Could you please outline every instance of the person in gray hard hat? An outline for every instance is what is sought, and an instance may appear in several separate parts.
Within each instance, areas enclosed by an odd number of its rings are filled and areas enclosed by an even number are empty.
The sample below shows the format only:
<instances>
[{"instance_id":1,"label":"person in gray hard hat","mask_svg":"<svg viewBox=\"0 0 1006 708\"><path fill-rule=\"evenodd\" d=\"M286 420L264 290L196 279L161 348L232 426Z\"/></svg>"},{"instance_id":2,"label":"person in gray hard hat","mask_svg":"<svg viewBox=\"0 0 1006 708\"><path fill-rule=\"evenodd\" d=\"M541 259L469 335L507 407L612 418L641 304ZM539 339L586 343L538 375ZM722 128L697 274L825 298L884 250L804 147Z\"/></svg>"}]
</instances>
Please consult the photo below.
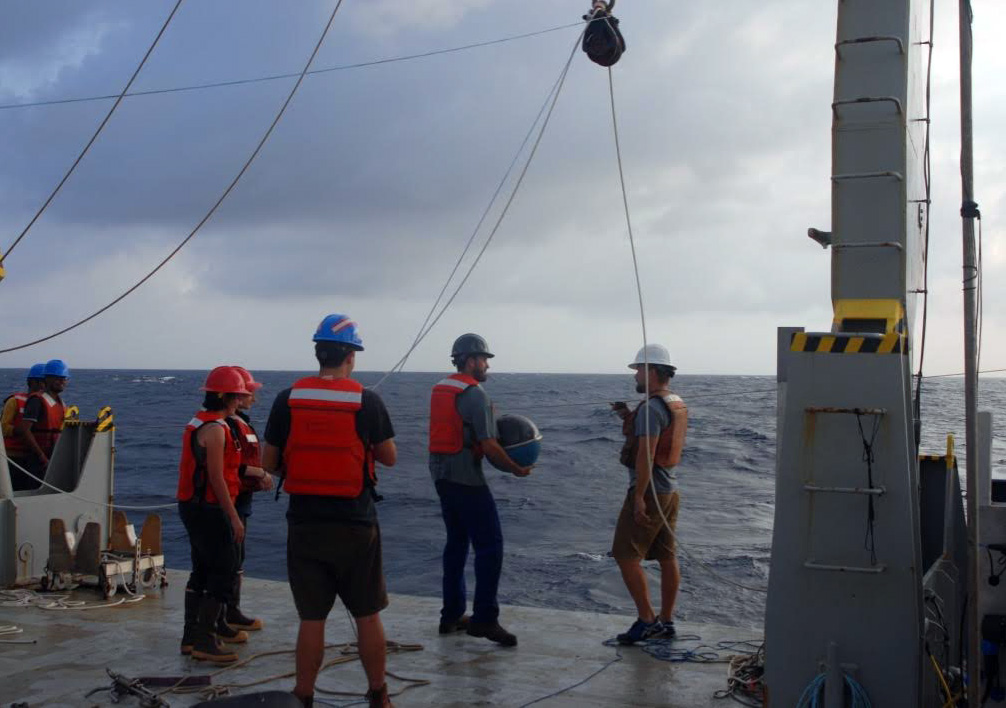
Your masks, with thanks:
<instances>
[{"instance_id":1,"label":"person in gray hard hat","mask_svg":"<svg viewBox=\"0 0 1006 708\"><path fill-rule=\"evenodd\" d=\"M622 402L610 404L623 422L623 433L626 439L620 455L620 463L629 469L629 486L617 523L611 552L618 565L625 584L637 608L638 617L628 631L617 636L618 643L629 644L653 638L674 638L673 611L680 583L680 571L675 553L674 532L679 506L675 467L680 461L686 434L688 415L684 401L670 390L670 380L676 371L667 349L659 344L650 344L639 350L629 368L635 370L636 392L649 396L632 411ZM658 616L650 601L646 575L640 563L643 559L659 561L661 573L661 608Z\"/></svg>"},{"instance_id":2,"label":"person in gray hard hat","mask_svg":"<svg viewBox=\"0 0 1006 708\"><path fill-rule=\"evenodd\" d=\"M483 472L482 457L488 457L495 467L521 477L529 476L531 468L514 463L498 443L493 408L490 398L480 384L487 379L488 360L494 356L481 336L469 333L461 336L453 344L451 357L457 372L441 380L433 387L431 401L429 467L440 501L447 537L443 555L443 604L439 627L441 635L465 630L471 636L487 638L504 646L517 646L517 637L500 626L497 594L503 559L503 536L496 505ZM474 547L476 584L471 618L464 614L467 603L464 571L470 544Z\"/></svg>"}]
</instances>

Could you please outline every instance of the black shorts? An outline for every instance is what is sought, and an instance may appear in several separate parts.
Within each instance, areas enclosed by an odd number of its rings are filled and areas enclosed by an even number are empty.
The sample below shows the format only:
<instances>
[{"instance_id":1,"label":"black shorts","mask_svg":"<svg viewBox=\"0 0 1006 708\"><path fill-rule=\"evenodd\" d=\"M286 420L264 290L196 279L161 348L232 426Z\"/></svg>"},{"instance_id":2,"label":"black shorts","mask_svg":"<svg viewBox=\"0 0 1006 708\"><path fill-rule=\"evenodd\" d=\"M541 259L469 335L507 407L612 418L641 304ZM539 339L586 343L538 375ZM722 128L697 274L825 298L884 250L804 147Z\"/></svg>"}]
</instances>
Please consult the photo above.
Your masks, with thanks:
<instances>
[{"instance_id":1,"label":"black shorts","mask_svg":"<svg viewBox=\"0 0 1006 708\"><path fill-rule=\"evenodd\" d=\"M383 573L380 531L378 524L360 525L326 522L288 525L287 560L288 576L296 607L301 620L312 621L326 619L337 596L355 618L364 617L378 613L389 605Z\"/></svg>"}]
</instances>

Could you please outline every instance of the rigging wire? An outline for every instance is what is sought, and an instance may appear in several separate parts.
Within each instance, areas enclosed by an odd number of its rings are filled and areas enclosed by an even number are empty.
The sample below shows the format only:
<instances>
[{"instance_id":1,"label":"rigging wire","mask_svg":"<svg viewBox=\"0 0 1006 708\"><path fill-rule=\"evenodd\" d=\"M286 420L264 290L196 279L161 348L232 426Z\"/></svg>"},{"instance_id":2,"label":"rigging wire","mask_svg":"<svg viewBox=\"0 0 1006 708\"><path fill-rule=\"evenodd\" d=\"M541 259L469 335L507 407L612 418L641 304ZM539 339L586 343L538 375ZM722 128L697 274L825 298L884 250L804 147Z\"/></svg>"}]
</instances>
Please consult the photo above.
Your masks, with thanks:
<instances>
[{"instance_id":1,"label":"rigging wire","mask_svg":"<svg viewBox=\"0 0 1006 708\"><path fill-rule=\"evenodd\" d=\"M0 354L24 349L55 338L77 328L100 315L124 299L150 279L180 251L199 231L212 216L238 183L262 149L276 127L303 81L310 66L321 47L344 0L338 0L317 42L296 82L267 130L249 157L231 182L206 214L183 240L152 270L136 283L110 302L92 314L56 332L24 344L0 349Z\"/></svg>"},{"instance_id":2,"label":"rigging wire","mask_svg":"<svg viewBox=\"0 0 1006 708\"><path fill-rule=\"evenodd\" d=\"M644 366L649 367L647 348L648 344L644 301L628 201L620 145L612 70L608 66L608 78L612 123L620 183L638 299L643 341ZM655 507L666 529L672 537L672 542L679 546L688 558L712 575L722 581L739 588L755 592L766 593L768 588L747 585L736 581L720 573L691 553L685 545L680 542L674 529L671 525L659 502L655 485L651 480L650 489L655 503ZM653 448L647 444L648 465L652 471L653 465ZM645 427L649 430L650 407L647 403L643 408L644 414L647 418ZM649 380L647 375L644 401L648 402L650 397Z\"/></svg>"},{"instance_id":3,"label":"rigging wire","mask_svg":"<svg viewBox=\"0 0 1006 708\"><path fill-rule=\"evenodd\" d=\"M173 8L127 83L121 92L117 95L116 100L78 156L42 205L14 241L0 257L0 266L42 215L75 170L103 130L135 81L184 0L178 0Z\"/></svg>"},{"instance_id":4,"label":"rigging wire","mask_svg":"<svg viewBox=\"0 0 1006 708\"><path fill-rule=\"evenodd\" d=\"M484 243L462 279L436 316L420 334L402 357L372 388L376 389L395 372L401 371L411 354L432 330L447 311L463 288L479 263L497 233L513 202L536 154L550 120L583 35L581 30L563 69L537 136L521 171L510 194Z\"/></svg>"},{"instance_id":5,"label":"rigging wire","mask_svg":"<svg viewBox=\"0 0 1006 708\"><path fill-rule=\"evenodd\" d=\"M424 52L334 66L311 70L306 73L309 76L401 62L464 51L543 35L582 25L581 21L526 33L475 43ZM125 97L133 97L184 92L267 82L297 77L301 75L295 72L268 75L243 79L238 79L124 93ZM22 103L0 104L0 110L90 102L115 98L116 94L73 98L46 100Z\"/></svg>"}]
</instances>

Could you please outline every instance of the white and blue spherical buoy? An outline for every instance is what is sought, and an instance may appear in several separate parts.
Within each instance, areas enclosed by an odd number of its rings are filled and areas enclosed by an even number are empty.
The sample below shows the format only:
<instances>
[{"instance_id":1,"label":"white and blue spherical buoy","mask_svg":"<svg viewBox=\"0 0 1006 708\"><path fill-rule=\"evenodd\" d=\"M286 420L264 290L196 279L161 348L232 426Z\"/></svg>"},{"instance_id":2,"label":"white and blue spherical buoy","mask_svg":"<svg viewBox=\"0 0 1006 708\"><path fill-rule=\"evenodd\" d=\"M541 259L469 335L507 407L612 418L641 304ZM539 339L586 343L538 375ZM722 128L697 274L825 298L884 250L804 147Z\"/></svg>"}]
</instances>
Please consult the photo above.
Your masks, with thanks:
<instances>
[{"instance_id":1,"label":"white and blue spherical buoy","mask_svg":"<svg viewBox=\"0 0 1006 708\"><path fill-rule=\"evenodd\" d=\"M523 467L533 465L538 459L540 453L542 436L534 422L524 416L513 414L507 414L497 417L497 439L500 445L512 460L517 464Z\"/></svg>"}]
</instances>

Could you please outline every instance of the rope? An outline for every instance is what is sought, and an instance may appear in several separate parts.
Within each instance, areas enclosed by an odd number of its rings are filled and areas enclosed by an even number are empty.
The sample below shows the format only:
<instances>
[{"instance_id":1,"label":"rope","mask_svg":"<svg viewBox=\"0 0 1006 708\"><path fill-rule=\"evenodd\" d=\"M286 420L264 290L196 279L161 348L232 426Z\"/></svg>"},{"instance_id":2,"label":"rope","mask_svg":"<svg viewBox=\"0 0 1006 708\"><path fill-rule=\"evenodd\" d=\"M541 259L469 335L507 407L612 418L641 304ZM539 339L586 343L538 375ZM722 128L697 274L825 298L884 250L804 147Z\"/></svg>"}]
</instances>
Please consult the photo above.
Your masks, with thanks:
<instances>
[{"instance_id":1,"label":"rope","mask_svg":"<svg viewBox=\"0 0 1006 708\"><path fill-rule=\"evenodd\" d=\"M411 354L432 330L450 307L474 271L498 231L514 200L536 154L564 85L570 67L583 35L581 31L576 41L553 91L546 100L549 105L540 129L522 169L511 192L485 242L459 284L433 320L417 336L413 343L402 357L371 389L376 389L389 377L396 372L401 371ZM436 303L432 309L436 310Z\"/></svg>"},{"instance_id":2,"label":"rope","mask_svg":"<svg viewBox=\"0 0 1006 708\"><path fill-rule=\"evenodd\" d=\"M613 80L613 72L609 66L608 71L610 104L618 170L633 266L638 299L643 341L644 366L649 367L647 347L648 347L644 300L632 227L623 167L623 162L621 154ZM653 496L656 508L666 529L670 533L673 542L677 544L689 559L718 579L736 587L754 592L767 593L767 588L751 586L738 582L721 574L694 556L677 537L659 502L655 484L650 483L650 489ZM646 420L646 428L649 429L650 405L645 405L643 409ZM652 450L647 446L648 465L652 471L653 465ZM649 380L647 376L644 400L648 401L650 397Z\"/></svg>"},{"instance_id":3,"label":"rope","mask_svg":"<svg viewBox=\"0 0 1006 708\"><path fill-rule=\"evenodd\" d=\"M118 95L115 102L81 152L52 192L12 244L0 258L0 266L37 221L58 193L87 153L113 115L144 66L179 8L183 0L178 0L173 8L138 66L123 89Z\"/></svg>"},{"instance_id":4,"label":"rope","mask_svg":"<svg viewBox=\"0 0 1006 708\"><path fill-rule=\"evenodd\" d=\"M823 697L826 680L825 673L817 675L805 689L798 702L797 708L824 708L824 702ZM847 674L843 674L845 686L851 697L850 708L871 708L872 704L863 686Z\"/></svg>"},{"instance_id":5,"label":"rope","mask_svg":"<svg viewBox=\"0 0 1006 708\"><path fill-rule=\"evenodd\" d=\"M537 703L559 696L583 685L616 663L621 662L624 658L620 651L616 651L616 657L605 664L582 680L572 685L536 699L521 705L520 708L526 708Z\"/></svg>"},{"instance_id":6,"label":"rope","mask_svg":"<svg viewBox=\"0 0 1006 708\"><path fill-rule=\"evenodd\" d=\"M178 504L174 503L163 505L141 506L132 506L116 504L111 504L100 501L91 500L68 491L59 488L34 475L17 462L8 456L4 452L0 452L0 457L6 459L7 463L42 485L59 493L70 497L93 505L111 509L134 510L147 510L170 509L175 508Z\"/></svg>"},{"instance_id":7,"label":"rope","mask_svg":"<svg viewBox=\"0 0 1006 708\"><path fill-rule=\"evenodd\" d=\"M69 593L41 593L31 590L22 589L10 591L0 591L0 607L35 607L39 609L51 611L78 611L96 609L103 609L128 604L133 604L143 600L145 596L140 595L129 598L124 597L112 602L102 603L93 603L71 600Z\"/></svg>"},{"instance_id":8,"label":"rope","mask_svg":"<svg viewBox=\"0 0 1006 708\"><path fill-rule=\"evenodd\" d=\"M384 58L311 70L305 73L309 76L407 61L463 51L539 36L574 27L581 26L581 21L531 32L486 41L419 53ZM273 81L298 77L299 73L282 73L244 79L239 79L159 89L154 89L124 93L124 97L132 97L185 92ZM22 103L0 104L0 110L90 102L115 98L117 95L98 95L85 97L46 100Z\"/></svg>"},{"instance_id":9,"label":"rope","mask_svg":"<svg viewBox=\"0 0 1006 708\"><path fill-rule=\"evenodd\" d=\"M27 343L11 347L0 349L0 354L27 348L52 339L77 328L105 312L139 288L165 265L192 239L212 216L238 183L262 149L276 127L303 81L304 77L326 37L343 0L338 0L324 29L297 80L272 122L250 156L216 202L191 231L159 264L139 281L113 300L95 312L81 320L56 332Z\"/></svg>"},{"instance_id":10,"label":"rope","mask_svg":"<svg viewBox=\"0 0 1006 708\"><path fill-rule=\"evenodd\" d=\"M24 630L16 625L0 625L0 644L7 644L30 645L36 644L38 640L32 639L14 639L6 638L22 634Z\"/></svg>"},{"instance_id":11,"label":"rope","mask_svg":"<svg viewBox=\"0 0 1006 708\"><path fill-rule=\"evenodd\" d=\"M855 413L859 432L862 439L863 448L862 459L867 464L868 482L867 489L872 490L874 487L872 466L875 459L873 448L880 426L880 415L873 415L873 426L868 440L863 428L861 412L857 409ZM875 515L874 494L868 494L867 528L864 541L864 547L871 552L871 565L876 565L877 561L874 531Z\"/></svg>"}]
</instances>

